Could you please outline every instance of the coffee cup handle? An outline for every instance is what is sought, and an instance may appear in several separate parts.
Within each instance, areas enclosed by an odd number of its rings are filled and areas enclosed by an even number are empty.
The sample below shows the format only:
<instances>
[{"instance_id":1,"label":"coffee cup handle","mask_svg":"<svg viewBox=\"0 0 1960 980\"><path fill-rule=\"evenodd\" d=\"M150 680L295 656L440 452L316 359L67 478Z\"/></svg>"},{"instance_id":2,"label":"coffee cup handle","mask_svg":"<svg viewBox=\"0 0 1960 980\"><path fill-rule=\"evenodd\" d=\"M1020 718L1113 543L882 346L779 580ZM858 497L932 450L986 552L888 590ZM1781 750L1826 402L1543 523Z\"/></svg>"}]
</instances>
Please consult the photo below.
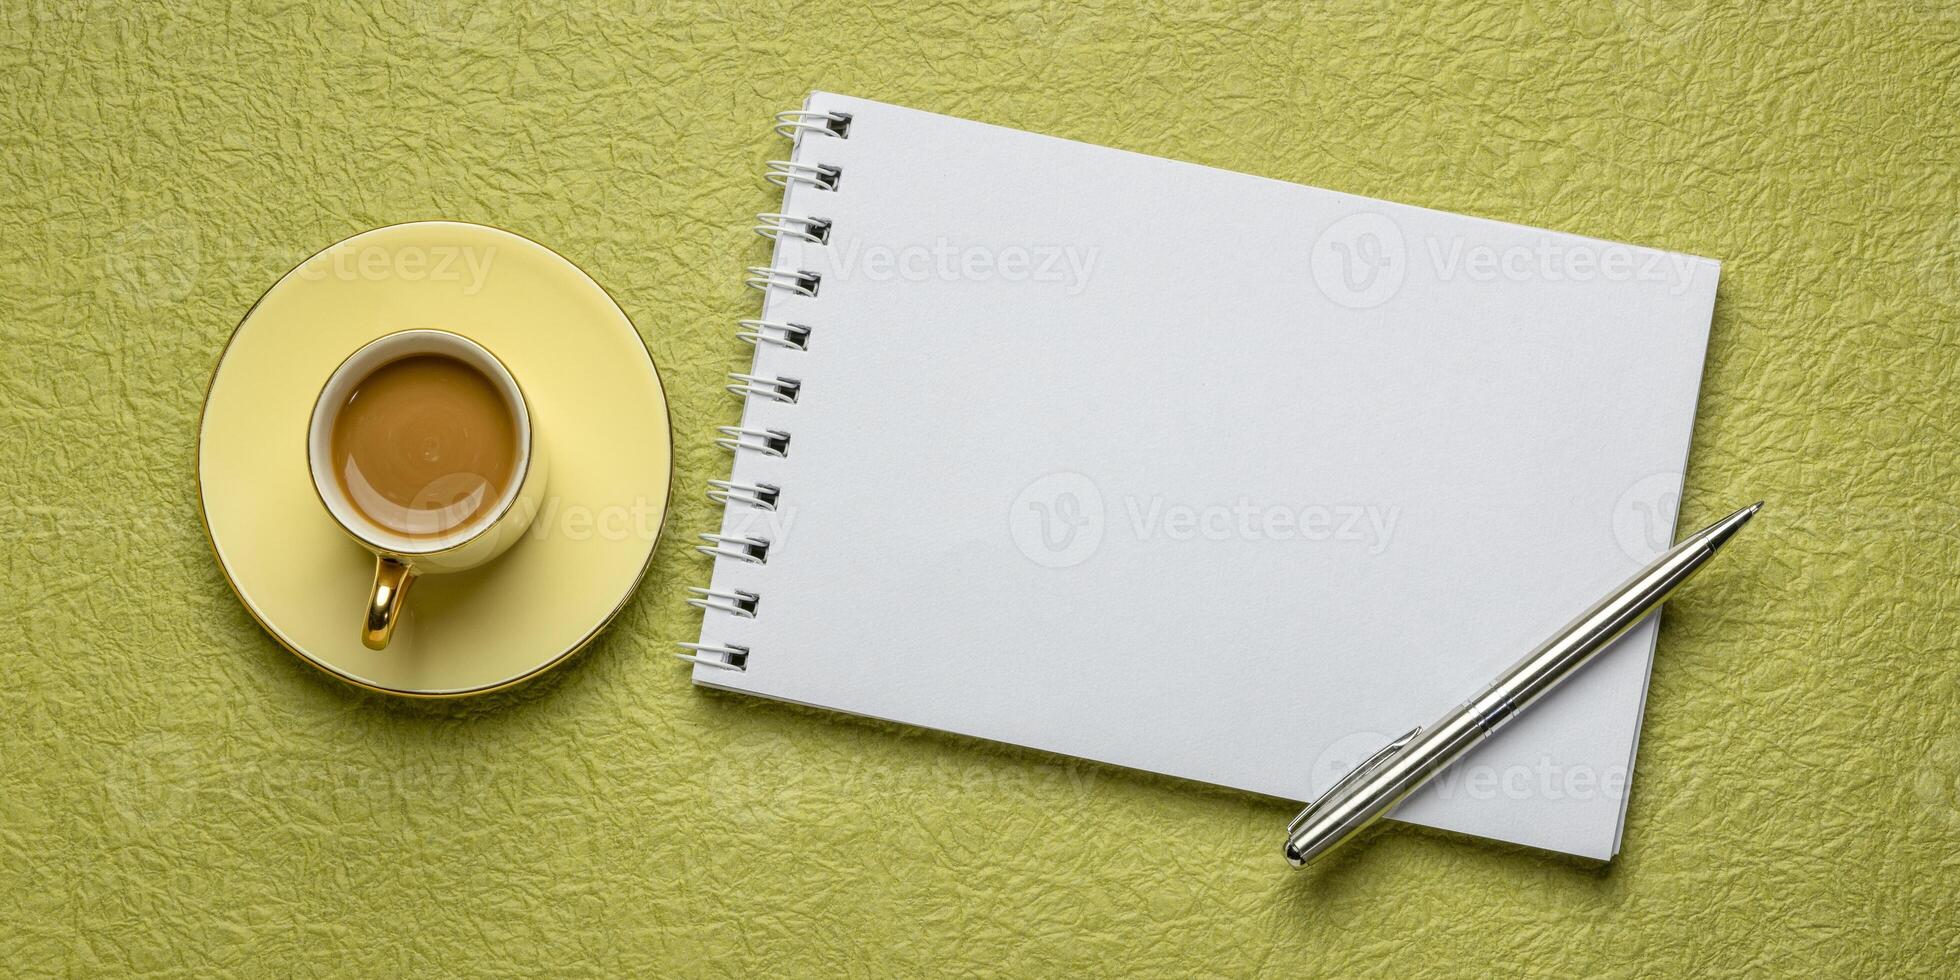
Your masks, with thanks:
<instances>
[{"instance_id":1,"label":"coffee cup handle","mask_svg":"<svg viewBox=\"0 0 1960 980\"><path fill-rule=\"evenodd\" d=\"M406 595L415 578L415 572L406 564L394 558L377 555L375 576L367 606L362 634L362 643L369 649L378 651L387 647L400 617Z\"/></svg>"}]
</instances>

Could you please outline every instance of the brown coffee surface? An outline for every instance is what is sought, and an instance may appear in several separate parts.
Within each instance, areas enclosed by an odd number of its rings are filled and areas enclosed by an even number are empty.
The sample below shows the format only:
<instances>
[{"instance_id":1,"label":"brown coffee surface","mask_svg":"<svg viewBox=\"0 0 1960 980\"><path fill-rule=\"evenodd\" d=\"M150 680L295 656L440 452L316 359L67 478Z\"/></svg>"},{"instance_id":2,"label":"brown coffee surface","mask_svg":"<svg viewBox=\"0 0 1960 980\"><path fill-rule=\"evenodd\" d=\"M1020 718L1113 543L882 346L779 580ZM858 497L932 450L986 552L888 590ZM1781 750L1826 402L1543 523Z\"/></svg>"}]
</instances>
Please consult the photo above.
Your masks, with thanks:
<instances>
[{"instance_id":1,"label":"brown coffee surface","mask_svg":"<svg viewBox=\"0 0 1960 980\"><path fill-rule=\"evenodd\" d=\"M392 361L376 369L357 385L335 420L331 441L332 463L343 490L359 512L379 527L412 538L435 537L473 522L493 509L512 479L520 453L515 417L496 386L473 366L442 354L417 354Z\"/></svg>"}]
</instances>

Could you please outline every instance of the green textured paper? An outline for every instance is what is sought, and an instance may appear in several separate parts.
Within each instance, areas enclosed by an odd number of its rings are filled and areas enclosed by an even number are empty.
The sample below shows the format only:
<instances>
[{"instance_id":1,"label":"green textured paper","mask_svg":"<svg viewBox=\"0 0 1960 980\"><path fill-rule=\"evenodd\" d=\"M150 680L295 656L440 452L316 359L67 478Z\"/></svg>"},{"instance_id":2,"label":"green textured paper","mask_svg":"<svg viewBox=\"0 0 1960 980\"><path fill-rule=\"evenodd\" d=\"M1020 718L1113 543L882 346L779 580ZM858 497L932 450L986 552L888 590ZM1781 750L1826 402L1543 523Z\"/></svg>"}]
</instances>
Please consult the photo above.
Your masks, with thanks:
<instances>
[{"instance_id":1,"label":"green textured paper","mask_svg":"<svg viewBox=\"0 0 1960 980\"><path fill-rule=\"evenodd\" d=\"M0 7L0 401L7 639L0 702L0 963L16 975L919 974L939 972L1346 975L1377 967L1397 973L1900 975L1949 971L1960 954L1960 592L1960 188L1960 10L1947 0L1734 7L1675 3L1065 3L463 4L128 4L21 0ZM691 688L669 650L698 629L681 597L710 567L687 543L716 519L700 491L728 465L708 433L737 415L720 376L748 363L732 322L757 308L739 273L767 253L748 225L780 197L755 174L784 148L766 123L816 87L1330 188L1715 257L1725 263L1682 514L1689 525L1762 497L1768 509L1665 616L1621 858L1606 867L1401 827L1310 873L1289 873L1278 854L1286 804ZM430 216L494 223L558 248L608 286L645 335L673 395L679 477L667 538L639 595L604 639L545 681L483 701L429 706L359 693L307 668L260 632L227 589L198 527L192 451L204 384L231 329L262 290L303 255L364 228Z\"/></svg>"}]
</instances>

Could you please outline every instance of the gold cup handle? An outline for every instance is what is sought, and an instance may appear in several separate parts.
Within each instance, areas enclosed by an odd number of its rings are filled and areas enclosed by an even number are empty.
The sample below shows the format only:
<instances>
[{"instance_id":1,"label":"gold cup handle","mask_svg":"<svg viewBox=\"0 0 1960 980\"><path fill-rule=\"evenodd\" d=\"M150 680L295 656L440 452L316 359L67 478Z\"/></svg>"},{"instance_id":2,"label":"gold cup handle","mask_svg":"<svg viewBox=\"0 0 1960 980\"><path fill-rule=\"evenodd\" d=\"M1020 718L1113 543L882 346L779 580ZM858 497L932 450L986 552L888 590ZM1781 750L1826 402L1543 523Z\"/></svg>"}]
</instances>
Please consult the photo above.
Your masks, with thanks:
<instances>
[{"instance_id":1,"label":"gold cup handle","mask_svg":"<svg viewBox=\"0 0 1960 980\"><path fill-rule=\"evenodd\" d=\"M363 645L372 650L382 650L388 645L400 617L406 595L415 578L415 573L408 565L390 557L377 556L375 576L365 615L362 637Z\"/></svg>"}]
</instances>

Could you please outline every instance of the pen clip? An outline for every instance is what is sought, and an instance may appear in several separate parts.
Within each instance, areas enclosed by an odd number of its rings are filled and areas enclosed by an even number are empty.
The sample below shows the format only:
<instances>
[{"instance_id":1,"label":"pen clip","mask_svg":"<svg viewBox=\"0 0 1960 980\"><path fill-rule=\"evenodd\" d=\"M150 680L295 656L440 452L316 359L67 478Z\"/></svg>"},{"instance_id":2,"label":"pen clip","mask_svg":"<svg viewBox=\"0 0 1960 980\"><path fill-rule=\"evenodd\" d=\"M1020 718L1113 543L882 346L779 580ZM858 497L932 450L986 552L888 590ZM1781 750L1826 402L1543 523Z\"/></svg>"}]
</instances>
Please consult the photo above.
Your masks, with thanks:
<instances>
[{"instance_id":1,"label":"pen clip","mask_svg":"<svg viewBox=\"0 0 1960 980\"><path fill-rule=\"evenodd\" d=\"M1320 806L1338 799L1349 786L1377 768L1411 742L1423 730L1420 725L1384 746L1343 776L1334 785L1310 802L1289 822L1288 831L1289 837Z\"/></svg>"}]
</instances>

